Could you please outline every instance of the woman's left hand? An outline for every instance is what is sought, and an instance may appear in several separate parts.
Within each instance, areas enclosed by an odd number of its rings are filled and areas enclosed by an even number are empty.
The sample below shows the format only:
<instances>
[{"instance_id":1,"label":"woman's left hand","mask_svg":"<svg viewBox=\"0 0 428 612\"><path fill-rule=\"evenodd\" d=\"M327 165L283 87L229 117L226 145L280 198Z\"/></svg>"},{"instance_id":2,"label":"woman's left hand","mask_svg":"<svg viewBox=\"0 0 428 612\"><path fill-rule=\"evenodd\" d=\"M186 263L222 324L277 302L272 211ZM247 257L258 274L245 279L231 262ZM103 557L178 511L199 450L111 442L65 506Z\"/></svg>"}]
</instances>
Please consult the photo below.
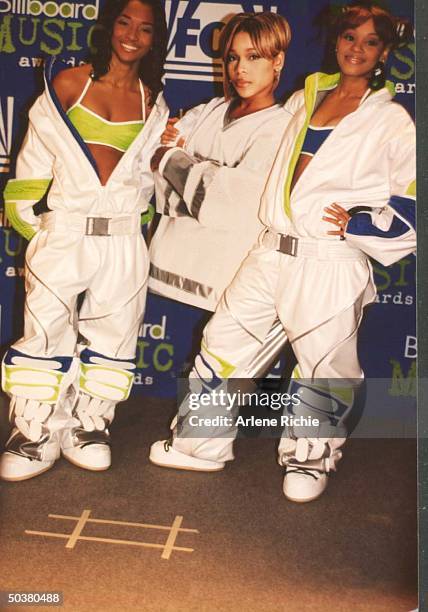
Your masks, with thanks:
<instances>
[{"instance_id":1,"label":"woman's left hand","mask_svg":"<svg viewBox=\"0 0 428 612\"><path fill-rule=\"evenodd\" d=\"M170 150L170 147L164 146L163 147L159 147L155 152L151 159L150 163L152 172L154 172L158 170L161 161L166 152Z\"/></svg>"},{"instance_id":2,"label":"woman's left hand","mask_svg":"<svg viewBox=\"0 0 428 612\"><path fill-rule=\"evenodd\" d=\"M328 207L323 208L330 216L323 216L322 219L335 225L340 229L328 231L327 234L332 235L337 235L344 239L344 234L346 230L347 225L351 217L347 211L341 206L335 203Z\"/></svg>"}]
</instances>

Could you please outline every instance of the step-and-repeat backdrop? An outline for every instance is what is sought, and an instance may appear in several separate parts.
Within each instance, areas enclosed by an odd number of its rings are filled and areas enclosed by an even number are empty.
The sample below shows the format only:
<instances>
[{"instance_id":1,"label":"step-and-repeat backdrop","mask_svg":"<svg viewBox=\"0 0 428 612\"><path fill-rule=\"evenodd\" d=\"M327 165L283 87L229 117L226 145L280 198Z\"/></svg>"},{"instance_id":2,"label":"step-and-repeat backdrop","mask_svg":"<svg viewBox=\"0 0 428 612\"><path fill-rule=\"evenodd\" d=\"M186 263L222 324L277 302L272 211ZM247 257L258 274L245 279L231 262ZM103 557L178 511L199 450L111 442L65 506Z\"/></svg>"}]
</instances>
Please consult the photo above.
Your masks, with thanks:
<instances>
[{"instance_id":1,"label":"step-and-repeat backdrop","mask_svg":"<svg viewBox=\"0 0 428 612\"><path fill-rule=\"evenodd\" d=\"M320 69L324 53L324 43L320 35L319 16L330 4L342 5L347 3L324 0L294 0L225 2L220 0L200 1L165 0L169 34L165 95L173 115L221 93L221 79L222 69L218 50L219 34L224 24L224 19L237 12L271 10L285 15L293 29L293 38L278 93L283 98L302 85L305 75ZM0 192L13 172L15 157L25 132L28 108L42 89L42 61L53 56L61 57L71 66L79 65L85 55L103 1L0 0ZM391 396L411 397L415 395L415 360L417 351L415 327L415 259L412 255L387 268L375 264L375 275L378 291L377 302L368 309L360 334L360 356L367 377L390 379L389 392ZM138 371L133 393L169 397L176 393L175 380L187 359L199 327L200 311L149 294L145 319L141 329L137 352ZM21 335L23 310L23 257L27 242L12 230L3 212L3 202L0 200L0 344L3 349ZM396 90L396 99L414 116L414 44L393 53L389 63ZM413 19L413 2L409 0L390 0L388 6L394 14Z\"/></svg>"}]
</instances>

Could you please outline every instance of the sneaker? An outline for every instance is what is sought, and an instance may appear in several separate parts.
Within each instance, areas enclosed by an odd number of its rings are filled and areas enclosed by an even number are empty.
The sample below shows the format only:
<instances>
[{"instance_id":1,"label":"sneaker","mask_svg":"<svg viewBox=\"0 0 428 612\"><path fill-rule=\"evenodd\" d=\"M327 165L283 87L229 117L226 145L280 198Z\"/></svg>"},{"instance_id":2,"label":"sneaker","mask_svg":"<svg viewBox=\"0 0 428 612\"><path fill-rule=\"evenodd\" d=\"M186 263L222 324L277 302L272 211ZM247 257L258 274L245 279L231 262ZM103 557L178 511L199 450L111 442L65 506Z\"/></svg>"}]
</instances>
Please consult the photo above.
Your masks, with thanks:
<instances>
[{"instance_id":1,"label":"sneaker","mask_svg":"<svg viewBox=\"0 0 428 612\"><path fill-rule=\"evenodd\" d=\"M67 448L62 448L62 456L70 462L78 467L92 471L103 471L108 469L111 465L111 452L109 444L101 444L93 443L89 444Z\"/></svg>"},{"instance_id":2,"label":"sneaker","mask_svg":"<svg viewBox=\"0 0 428 612\"><path fill-rule=\"evenodd\" d=\"M225 462L219 462L202 459L185 454L174 449L170 440L156 441L151 447L150 451L149 460L154 464L159 466L177 469L210 472L221 471L225 466Z\"/></svg>"},{"instance_id":3,"label":"sneaker","mask_svg":"<svg viewBox=\"0 0 428 612\"><path fill-rule=\"evenodd\" d=\"M283 486L283 492L287 499L300 503L312 501L321 496L328 484L328 475L331 470L336 470L336 464L342 458L342 453L338 448L335 440L312 438L300 438L294 439L290 438L282 440L281 447L282 452L278 462L286 468Z\"/></svg>"},{"instance_id":4,"label":"sneaker","mask_svg":"<svg viewBox=\"0 0 428 612\"><path fill-rule=\"evenodd\" d=\"M19 481L28 479L36 476L50 469L54 464L56 459L60 456L59 449L59 444L55 436L51 436L44 432L39 439L29 440L16 426L12 431L10 436L6 444L6 449L0 458L0 478L7 481Z\"/></svg>"},{"instance_id":5,"label":"sneaker","mask_svg":"<svg viewBox=\"0 0 428 612\"><path fill-rule=\"evenodd\" d=\"M55 461L44 461L28 457L14 452L6 451L0 456L0 479L7 481L20 481L29 479L38 475L50 469L54 465Z\"/></svg>"},{"instance_id":6,"label":"sneaker","mask_svg":"<svg viewBox=\"0 0 428 612\"><path fill-rule=\"evenodd\" d=\"M323 493L327 486L328 482L328 476L326 472L322 472L316 469L311 469L304 464L299 466L295 465L290 465L286 467L286 471L283 483L283 491L286 498L294 502L303 503L315 500Z\"/></svg>"},{"instance_id":7,"label":"sneaker","mask_svg":"<svg viewBox=\"0 0 428 612\"><path fill-rule=\"evenodd\" d=\"M80 391L75 397L71 398L72 406L70 410L75 426L64 428L60 434L61 452L65 459L78 467L92 471L103 471L108 469L111 465L110 435L108 427L114 415L115 402L94 398Z\"/></svg>"}]
</instances>

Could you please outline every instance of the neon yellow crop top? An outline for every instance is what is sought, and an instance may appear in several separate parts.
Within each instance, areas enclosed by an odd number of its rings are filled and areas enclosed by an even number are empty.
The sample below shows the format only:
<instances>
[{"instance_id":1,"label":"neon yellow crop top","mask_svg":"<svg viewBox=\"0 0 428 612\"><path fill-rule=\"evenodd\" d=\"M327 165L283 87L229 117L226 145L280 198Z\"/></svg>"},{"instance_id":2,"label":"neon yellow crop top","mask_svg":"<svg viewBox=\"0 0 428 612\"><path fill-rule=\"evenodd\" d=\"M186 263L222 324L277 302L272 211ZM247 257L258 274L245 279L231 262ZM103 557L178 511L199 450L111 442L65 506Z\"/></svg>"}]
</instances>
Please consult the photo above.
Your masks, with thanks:
<instances>
[{"instance_id":1,"label":"neon yellow crop top","mask_svg":"<svg viewBox=\"0 0 428 612\"><path fill-rule=\"evenodd\" d=\"M145 99L143 86L140 80L140 87L142 99L142 120L118 122L112 122L103 118L93 111L82 105L82 101L91 83L91 79L89 79L84 89L75 104L67 111L67 115L72 123L79 133L85 143L90 144L97 144L107 146L122 152L126 151L142 129L145 122Z\"/></svg>"}]
</instances>

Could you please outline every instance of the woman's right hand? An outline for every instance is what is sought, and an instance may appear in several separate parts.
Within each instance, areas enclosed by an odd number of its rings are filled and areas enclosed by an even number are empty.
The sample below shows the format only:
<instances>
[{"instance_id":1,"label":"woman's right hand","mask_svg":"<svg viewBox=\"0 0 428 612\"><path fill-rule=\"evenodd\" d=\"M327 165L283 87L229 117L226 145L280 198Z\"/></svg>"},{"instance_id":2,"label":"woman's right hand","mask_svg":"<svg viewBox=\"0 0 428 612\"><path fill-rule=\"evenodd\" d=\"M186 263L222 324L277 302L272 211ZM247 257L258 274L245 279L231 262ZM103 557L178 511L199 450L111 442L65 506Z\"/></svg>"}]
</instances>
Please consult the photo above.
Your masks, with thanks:
<instances>
[{"instance_id":1,"label":"woman's right hand","mask_svg":"<svg viewBox=\"0 0 428 612\"><path fill-rule=\"evenodd\" d=\"M347 210L338 204L334 203L329 206L323 209L331 216L323 216L322 219L337 226L338 229L329 231L327 231L327 234L332 235L338 235L342 241L346 238L344 235L346 231L347 225L351 217Z\"/></svg>"},{"instance_id":2,"label":"woman's right hand","mask_svg":"<svg viewBox=\"0 0 428 612\"><path fill-rule=\"evenodd\" d=\"M184 143L184 138L180 138L177 140L179 133L178 129L174 127L176 122L180 119L176 118L172 118L168 120L167 125L161 137L161 144L167 146L176 146L183 147Z\"/></svg>"}]
</instances>

